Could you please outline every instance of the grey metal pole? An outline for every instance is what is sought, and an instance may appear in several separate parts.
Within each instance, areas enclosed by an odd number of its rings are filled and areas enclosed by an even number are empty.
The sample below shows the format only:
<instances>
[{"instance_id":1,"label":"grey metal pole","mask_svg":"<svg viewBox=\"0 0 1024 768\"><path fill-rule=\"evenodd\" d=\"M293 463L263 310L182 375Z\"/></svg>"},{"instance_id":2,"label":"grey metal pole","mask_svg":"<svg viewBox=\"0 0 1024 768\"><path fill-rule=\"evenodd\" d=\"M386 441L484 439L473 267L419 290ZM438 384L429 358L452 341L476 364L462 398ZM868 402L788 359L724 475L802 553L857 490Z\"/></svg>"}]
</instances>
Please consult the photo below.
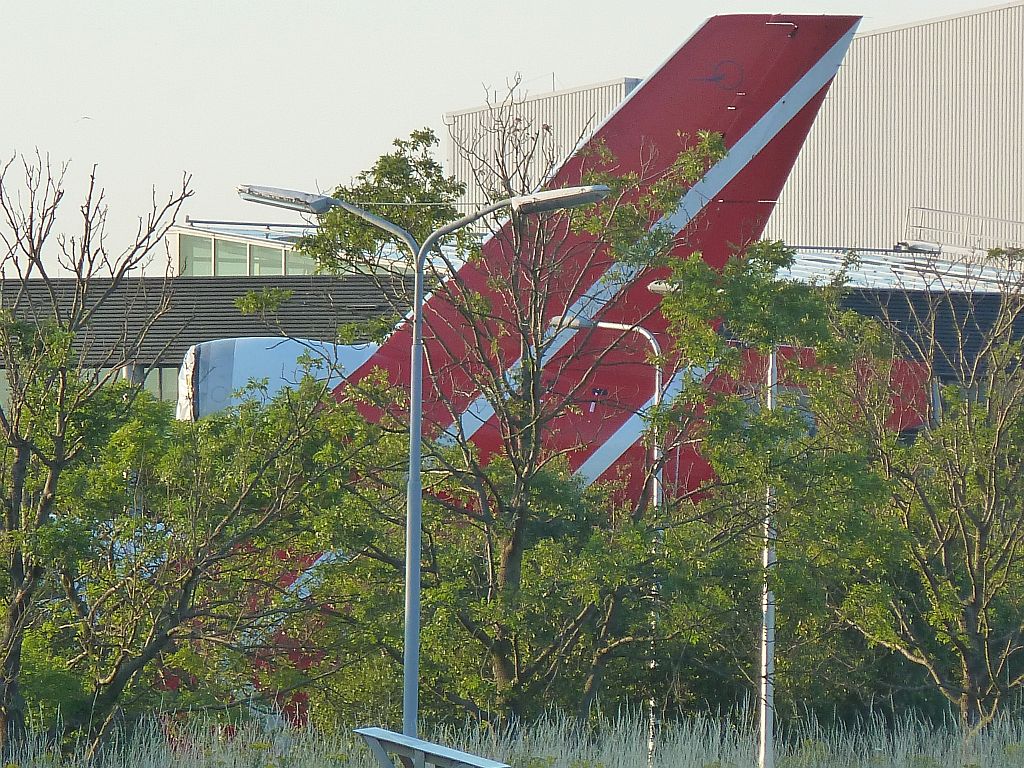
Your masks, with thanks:
<instances>
[{"instance_id":1,"label":"grey metal pole","mask_svg":"<svg viewBox=\"0 0 1024 768\"><path fill-rule=\"evenodd\" d=\"M608 330L633 331L644 337L651 347L655 359L654 364L655 379L652 403L655 412L660 408L663 396L663 369L660 358L662 353L661 347L653 333L643 326L603 321L590 321L586 323L578 319L573 319L567 324L571 327L594 327ZM662 450L656 429L653 433L653 443L651 458L655 470L651 480L651 504L657 510L661 509L664 495L663 483ZM657 729L657 709L653 692L648 701L648 767L653 768L655 741ZM656 628L657 616L656 607L652 604L651 624L653 632ZM661 540L662 530L658 529L655 548ZM653 673L656 663L652 656L650 667ZM654 587L657 595L658 586Z\"/></svg>"},{"instance_id":2,"label":"grey metal pole","mask_svg":"<svg viewBox=\"0 0 1024 768\"><path fill-rule=\"evenodd\" d=\"M424 269L425 247L416 251L414 286L414 305L410 369L409 455L407 493L403 674L403 734L415 738L417 734L420 624L422 500L421 456L422 434L423 303L424 299Z\"/></svg>"},{"instance_id":3,"label":"grey metal pole","mask_svg":"<svg viewBox=\"0 0 1024 768\"><path fill-rule=\"evenodd\" d=\"M660 512L664 493L663 482L662 449L656 427L652 434L653 443L652 452L652 460L655 470L652 479L651 503L656 512ZM663 370L660 358L661 354L661 347L651 332L636 325L635 330L646 338L650 344L654 355L655 385L654 397L652 401L655 412L660 409L663 395ZM648 768L653 768L656 739L658 727L657 704L653 691L648 701ZM652 678L657 663L653 655L654 647L653 635L657 627L657 597L660 590L656 581L651 617L652 641L652 657L650 663ZM656 535L655 548L661 543L662 531L659 527Z\"/></svg>"},{"instance_id":4,"label":"grey metal pole","mask_svg":"<svg viewBox=\"0 0 1024 768\"><path fill-rule=\"evenodd\" d=\"M643 326L603 321L584 321L578 318L572 318L565 324L569 327L583 328L588 327L627 332L632 331L637 333L644 337L651 347L655 360L654 366L655 376L654 396L652 400L653 407L657 410L662 403L663 391L663 370L660 359L662 352L660 345L652 332ZM661 507L663 494L663 479L660 464L662 457L662 451L656 433L652 453L652 461L656 468L652 481L652 504L657 508ZM563 318L554 318L559 322Z\"/></svg>"},{"instance_id":5,"label":"grey metal pole","mask_svg":"<svg viewBox=\"0 0 1024 768\"><path fill-rule=\"evenodd\" d=\"M761 652L759 706L760 712L759 723L758 768L775 768L774 728L774 689L775 599L770 581L776 562L776 532L773 515L774 501L774 491L770 485L766 492L766 504L764 520L763 574ZM778 379L778 347L773 345L769 357L767 380L767 408L772 411L777 407Z\"/></svg>"},{"instance_id":6,"label":"grey metal pole","mask_svg":"<svg viewBox=\"0 0 1024 768\"><path fill-rule=\"evenodd\" d=\"M412 342L410 356L409 466L407 488L405 614L403 667L403 734L412 737L417 736L421 593L422 466L423 345L424 274L427 255L439 239L499 209L510 207L524 215L570 208L597 202L609 194L609 188L603 185L563 188L502 200L435 230L419 245L413 235L398 225L344 200L323 195L271 187L240 185L237 192L243 199L320 216L336 206L398 237L409 249L415 261Z\"/></svg>"},{"instance_id":7,"label":"grey metal pole","mask_svg":"<svg viewBox=\"0 0 1024 768\"><path fill-rule=\"evenodd\" d=\"M414 290L412 318L412 340L410 352L409 433L410 438L407 489L403 671L403 735L416 738L418 728L418 696L420 651L422 516L422 428L423 396L423 313L425 294L425 264L427 256L438 240L488 214L512 204L512 200L501 201L435 230L420 245L411 233L397 225L343 200L329 197L330 206L341 208L400 238L414 256Z\"/></svg>"},{"instance_id":8,"label":"grey metal pole","mask_svg":"<svg viewBox=\"0 0 1024 768\"><path fill-rule=\"evenodd\" d=\"M422 429L423 383L423 321L425 269L426 256L440 238L457 230L490 213L510 205L512 200L503 200L431 232L420 247L415 245L415 240L407 233L407 244L414 248L415 265L412 339L410 358L409 432L410 438L407 491L404 640L403 661L403 734L415 738L418 730L418 696L420 653L422 517Z\"/></svg>"}]
</instances>

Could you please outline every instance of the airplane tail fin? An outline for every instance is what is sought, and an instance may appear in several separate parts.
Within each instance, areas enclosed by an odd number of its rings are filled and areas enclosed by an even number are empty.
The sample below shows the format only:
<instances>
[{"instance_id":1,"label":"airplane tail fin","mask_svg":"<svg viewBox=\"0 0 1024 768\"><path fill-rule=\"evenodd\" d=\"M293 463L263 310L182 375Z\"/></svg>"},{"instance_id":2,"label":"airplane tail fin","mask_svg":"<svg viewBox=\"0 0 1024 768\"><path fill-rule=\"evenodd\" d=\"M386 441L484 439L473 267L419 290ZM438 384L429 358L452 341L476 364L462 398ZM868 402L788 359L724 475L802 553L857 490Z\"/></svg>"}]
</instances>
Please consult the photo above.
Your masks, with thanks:
<instances>
[{"instance_id":1,"label":"airplane tail fin","mask_svg":"<svg viewBox=\"0 0 1024 768\"><path fill-rule=\"evenodd\" d=\"M759 238L860 20L849 16L737 15L711 18L595 130L590 143L614 157L618 172L654 177L706 132L720 133L728 152L655 224L674 235L678 255L700 252L711 265L720 267L734 251ZM442 430L455 426L461 435L474 439L482 455L498 450L502 436L494 411L494 393L487 394L475 372L489 367L513 371L522 365L522 342L515 333L518 296L509 296L509 285L530 286L530 281L509 279L522 266L502 248L509 240L507 230L484 243L482 257L462 266L451 282L457 289L436 291L425 304L425 348L433 375L425 384L424 418ZM556 315L596 317L625 324L644 322L653 333L666 333L666 324L657 311L658 299L636 280L640 269L616 264L611 256L596 256L581 234L566 233L562 246L565 256L545 278L543 289L554 299L546 303L545 321ZM573 463L589 480L603 476L637 441L642 426L634 416L649 402L649 390L638 385L620 386L594 384L594 390L608 391L613 408L598 407L575 418L572 429L561 430L553 439L572 442ZM354 375L357 380L374 369L383 369L396 387L409 385L410 328L408 324L398 329ZM579 351L578 330L565 327L545 352L545 370L570 372L566 357ZM550 188L578 184L588 161L584 150L569 158L550 179ZM474 329L455 296L473 291L492 313L484 327ZM633 363L642 378L644 361L633 349Z\"/></svg>"}]
</instances>

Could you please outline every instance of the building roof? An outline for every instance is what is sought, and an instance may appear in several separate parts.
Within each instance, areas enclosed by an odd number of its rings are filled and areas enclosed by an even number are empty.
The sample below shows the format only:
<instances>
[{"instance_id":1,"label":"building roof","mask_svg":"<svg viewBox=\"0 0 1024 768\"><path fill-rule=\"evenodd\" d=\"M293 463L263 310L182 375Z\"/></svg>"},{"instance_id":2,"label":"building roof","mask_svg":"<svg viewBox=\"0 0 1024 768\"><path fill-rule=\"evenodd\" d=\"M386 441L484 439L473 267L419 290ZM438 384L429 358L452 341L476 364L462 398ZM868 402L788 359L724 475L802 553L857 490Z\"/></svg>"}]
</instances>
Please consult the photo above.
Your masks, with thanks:
<instances>
[{"instance_id":1,"label":"building roof","mask_svg":"<svg viewBox=\"0 0 1024 768\"><path fill-rule=\"evenodd\" d=\"M982 250L954 248L932 244L901 243L899 249L851 249L799 247L795 249L794 262L790 269L779 272L781 278L806 283L830 283L846 268L846 285L856 288L887 290L891 289L970 293L997 293L1024 288L1024 275L1021 271L1021 259L1015 259L1012 266Z\"/></svg>"},{"instance_id":2,"label":"building roof","mask_svg":"<svg viewBox=\"0 0 1024 768\"><path fill-rule=\"evenodd\" d=\"M958 19L976 16L1017 7L1024 5L1024 0L1016 0L1012 2L1004 3L941 16L928 18L866 31L857 33L857 37L861 38L904 30L917 28L929 25L947 22Z\"/></svg>"},{"instance_id":3,"label":"building roof","mask_svg":"<svg viewBox=\"0 0 1024 768\"><path fill-rule=\"evenodd\" d=\"M80 297L84 306L98 306L85 331L78 336L77 345L84 367L112 367L129 361L146 366L179 365L189 345L228 337L285 336L319 340L335 340L341 326L406 312L412 287L411 279L372 275L322 276L299 275L266 277L218 277L130 278L119 285L107 299L101 299L111 286L110 279L93 279ZM59 311L65 317L76 295L76 281L72 279L0 281L0 303L17 317L41 321ZM271 319L241 314L234 301L250 292L281 288L292 293Z\"/></svg>"},{"instance_id":4,"label":"building roof","mask_svg":"<svg viewBox=\"0 0 1024 768\"><path fill-rule=\"evenodd\" d=\"M243 221L205 220L186 218L185 224L175 226L174 230L189 233L197 231L212 235L217 235L264 242L268 241L276 245L286 247L293 246L304 237L314 234L318 228L317 223L301 224L289 224Z\"/></svg>"},{"instance_id":5,"label":"building roof","mask_svg":"<svg viewBox=\"0 0 1024 768\"><path fill-rule=\"evenodd\" d=\"M1024 314L1016 308L1024 289L1024 279L1018 258L1010 262L991 257L983 251L904 243L901 250L856 250L813 248L797 248L793 266L778 276L799 282L822 284L830 282L846 267L846 291L841 301L843 306L865 316L876 318L897 335L911 358L929 362L933 374L943 382L963 382L971 379L970 373L998 321L1009 324L1007 330L1014 339L1024 338Z\"/></svg>"}]
</instances>

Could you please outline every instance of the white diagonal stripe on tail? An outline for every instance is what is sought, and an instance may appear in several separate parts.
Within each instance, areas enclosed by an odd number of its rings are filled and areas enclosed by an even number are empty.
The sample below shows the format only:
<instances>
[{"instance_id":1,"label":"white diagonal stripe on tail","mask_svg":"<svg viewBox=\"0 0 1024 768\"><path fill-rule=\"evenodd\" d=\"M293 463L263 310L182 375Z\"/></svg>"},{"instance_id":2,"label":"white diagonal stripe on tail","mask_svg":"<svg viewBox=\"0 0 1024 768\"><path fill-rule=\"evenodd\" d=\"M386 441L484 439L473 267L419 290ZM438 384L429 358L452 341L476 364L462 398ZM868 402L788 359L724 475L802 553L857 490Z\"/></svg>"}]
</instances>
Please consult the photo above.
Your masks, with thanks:
<instances>
[{"instance_id":1,"label":"white diagonal stripe on tail","mask_svg":"<svg viewBox=\"0 0 1024 768\"><path fill-rule=\"evenodd\" d=\"M854 26L774 105L740 138L725 157L713 166L681 199L675 211L662 217L654 226L669 229L673 235L685 228L700 212L707 203L714 199L821 90L835 74L856 31ZM628 286L639 271L637 267L616 263L605 274L617 270L614 280L606 280L603 276L566 310L565 315L572 317L582 316L592 318L624 288ZM494 409L485 396L479 395L460 418L463 433L468 439L494 415ZM566 329L559 333L547 352L547 357L554 356L578 331L574 329ZM515 371L522 362L516 361L508 370Z\"/></svg>"}]
</instances>

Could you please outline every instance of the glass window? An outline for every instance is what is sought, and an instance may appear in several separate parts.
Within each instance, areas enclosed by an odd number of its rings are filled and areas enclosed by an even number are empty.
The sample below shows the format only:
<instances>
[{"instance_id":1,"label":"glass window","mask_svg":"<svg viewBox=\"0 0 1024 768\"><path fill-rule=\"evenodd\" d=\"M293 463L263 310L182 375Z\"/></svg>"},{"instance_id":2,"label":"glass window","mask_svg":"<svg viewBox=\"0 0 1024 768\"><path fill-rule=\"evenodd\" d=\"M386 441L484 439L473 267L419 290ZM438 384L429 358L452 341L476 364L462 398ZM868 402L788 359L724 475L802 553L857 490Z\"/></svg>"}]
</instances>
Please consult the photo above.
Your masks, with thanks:
<instances>
[{"instance_id":1,"label":"glass window","mask_svg":"<svg viewBox=\"0 0 1024 768\"><path fill-rule=\"evenodd\" d=\"M215 239L215 274L219 276L244 276L249 274L247 248L246 244L225 240Z\"/></svg>"},{"instance_id":2,"label":"glass window","mask_svg":"<svg viewBox=\"0 0 1024 768\"><path fill-rule=\"evenodd\" d=\"M8 378L5 370L0 370L0 407L7 408L10 403L10 391Z\"/></svg>"},{"instance_id":3,"label":"glass window","mask_svg":"<svg viewBox=\"0 0 1024 768\"><path fill-rule=\"evenodd\" d=\"M164 367L159 369L160 377L160 399L173 402L177 400L177 391L178 367Z\"/></svg>"},{"instance_id":4,"label":"glass window","mask_svg":"<svg viewBox=\"0 0 1024 768\"><path fill-rule=\"evenodd\" d=\"M252 263L252 275L283 275L283 254L282 249L256 245L250 245L250 252Z\"/></svg>"},{"instance_id":5,"label":"glass window","mask_svg":"<svg viewBox=\"0 0 1024 768\"><path fill-rule=\"evenodd\" d=\"M183 234L179 234L179 270L181 275L192 276L209 276L213 274L213 250L211 238Z\"/></svg>"},{"instance_id":6,"label":"glass window","mask_svg":"<svg viewBox=\"0 0 1024 768\"><path fill-rule=\"evenodd\" d=\"M158 399L160 398L160 382L159 369L155 368L150 368L146 376L143 386L144 390L148 392Z\"/></svg>"},{"instance_id":7,"label":"glass window","mask_svg":"<svg viewBox=\"0 0 1024 768\"><path fill-rule=\"evenodd\" d=\"M285 253L286 274L291 275L306 275L313 274L315 270L315 260L310 257L292 250L287 250Z\"/></svg>"}]
</instances>

